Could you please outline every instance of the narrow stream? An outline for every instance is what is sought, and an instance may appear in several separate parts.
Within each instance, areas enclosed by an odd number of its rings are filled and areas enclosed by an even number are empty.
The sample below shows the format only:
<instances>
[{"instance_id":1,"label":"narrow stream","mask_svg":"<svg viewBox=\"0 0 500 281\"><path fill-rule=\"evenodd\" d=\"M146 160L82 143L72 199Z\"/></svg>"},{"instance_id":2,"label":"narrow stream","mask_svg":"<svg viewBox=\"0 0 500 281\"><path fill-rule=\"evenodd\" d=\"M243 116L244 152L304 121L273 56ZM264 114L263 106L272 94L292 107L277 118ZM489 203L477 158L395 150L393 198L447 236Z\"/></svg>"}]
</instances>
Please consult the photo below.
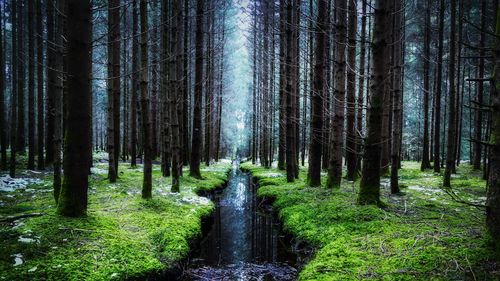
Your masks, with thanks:
<instances>
[{"instance_id":1,"label":"narrow stream","mask_svg":"<svg viewBox=\"0 0 500 281\"><path fill-rule=\"evenodd\" d=\"M213 222L209 232L200 242L199 249L190 260L188 267L184 272L182 280L273 280L280 281L295 280L297 276L297 270L293 267L296 263L297 258L293 251L291 246L280 232L280 223L271 210L260 206L256 194L257 186L253 182L250 174L242 172L239 168L239 164L235 161L227 187L221 192L216 193L213 200L216 205L212 220Z\"/></svg>"}]
</instances>

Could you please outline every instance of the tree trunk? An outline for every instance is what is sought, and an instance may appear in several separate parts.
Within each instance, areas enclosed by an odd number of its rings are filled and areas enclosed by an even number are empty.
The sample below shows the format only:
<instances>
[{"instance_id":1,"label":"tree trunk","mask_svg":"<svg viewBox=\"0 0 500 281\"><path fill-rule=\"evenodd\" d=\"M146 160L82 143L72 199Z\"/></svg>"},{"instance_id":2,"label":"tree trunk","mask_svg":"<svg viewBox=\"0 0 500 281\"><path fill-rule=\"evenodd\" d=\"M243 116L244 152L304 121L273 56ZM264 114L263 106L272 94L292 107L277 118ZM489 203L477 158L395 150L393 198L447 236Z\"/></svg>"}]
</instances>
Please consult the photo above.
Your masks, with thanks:
<instances>
[{"instance_id":1,"label":"tree trunk","mask_svg":"<svg viewBox=\"0 0 500 281\"><path fill-rule=\"evenodd\" d=\"M56 0L57 5L55 11L57 14L56 18L55 39L55 46L56 50L55 59L55 71L57 76L54 91L54 134L53 138L54 146L54 173L53 182L55 199L57 204L59 197L59 193L61 189L62 177L61 171L62 161L63 129L62 125L63 119L63 83L65 76L63 72L64 68L64 62L63 58L65 45L63 41L64 31L64 17L63 13L65 5L65 0Z\"/></svg>"},{"instance_id":2,"label":"tree trunk","mask_svg":"<svg viewBox=\"0 0 500 281\"><path fill-rule=\"evenodd\" d=\"M293 47L294 41L293 35L294 23L294 12L295 0L291 0L286 3L286 25L285 29L286 43L286 64L287 66L285 71L286 79L286 87L285 91L286 99L286 116L285 114L286 122L286 162L287 182L293 182L296 177L295 156L295 134L294 129L295 125L293 119L295 115L294 107L295 99L293 89L295 81L292 80L294 76L293 58L292 57L294 53Z\"/></svg>"},{"instance_id":3,"label":"tree trunk","mask_svg":"<svg viewBox=\"0 0 500 281\"><path fill-rule=\"evenodd\" d=\"M451 175L455 168L456 158L455 149L457 142L457 136L456 132L457 128L456 123L456 76L455 78L456 69L456 0L451 0L450 38L449 68L448 74L449 82L449 103L448 107L449 111L448 118L448 130L447 147L446 166L443 184L446 187L451 187Z\"/></svg>"},{"instance_id":4,"label":"tree trunk","mask_svg":"<svg viewBox=\"0 0 500 281\"><path fill-rule=\"evenodd\" d=\"M326 0L319 0L317 10L318 11L316 23L316 47L315 49L316 59L314 63L314 75L313 88L310 94L311 96L311 115L309 158L308 181L309 186L321 186L321 173L322 141L323 119L324 114L323 109L324 98L326 89L325 80L326 82L325 71L326 39L327 25L327 5Z\"/></svg>"},{"instance_id":5,"label":"tree trunk","mask_svg":"<svg viewBox=\"0 0 500 281\"><path fill-rule=\"evenodd\" d=\"M91 143L92 121L91 117L92 105L91 77L92 65L92 8L89 0L81 0L77 1L68 1L66 25L67 34L68 74L68 91L72 94L67 96L67 123L65 135L66 137L64 149L64 182L62 186L58 208L58 213L65 216L75 217L84 216L87 210L88 174L91 163Z\"/></svg>"},{"instance_id":6,"label":"tree trunk","mask_svg":"<svg viewBox=\"0 0 500 281\"><path fill-rule=\"evenodd\" d=\"M34 33L35 13L35 1L28 1L28 116L28 161L27 166L28 170L33 170L35 167L35 53L34 49L35 37Z\"/></svg>"},{"instance_id":7,"label":"tree trunk","mask_svg":"<svg viewBox=\"0 0 500 281\"><path fill-rule=\"evenodd\" d=\"M287 67L286 62L286 53L287 49L286 44L287 43L285 34L286 30L286 17L285 0L280 0L280 26L279 39L280 41L279 52L280 61L279 72L279 121L278 160L278 169L283 170L285 169L286 151L286 71Z\"/></svg>"},{"instance_id":8,"label":"tree trunk","mask_svg":"<svg viewBox=\"0 0 500 281\"><path fill-rule=\"evenodd\" d=\"M190 20L189 11L189 1L184 1L184 30L183 39L184 43L183 58L183 68L184 72L183 79L183 88L182 105L183 109L182 124L182 157L183 165L188 165L189 163L190 148L189 145L189 117L190 113L188 99L190 95L190 86L189 81L190 75L190 71L189 67L190 63L189 38L190 33L189 30L189 18ZM182 174L182 168L181 171Z\"/></svg>"},{"instance_id":9,"label":"tree trunk","mask_svg":"<svg viewBox=\"0 0 500 281\"><path fill-rule=\"evenodd\" d=\"M46 116L46 129L47 131L45 141L45 149L46 153L45 164L49 166L53 165L54 157L54 141L53 143L55 121L54 108L55 104L54 91L57 77L57 73L55 71L55 48L56 50L55 41L55 25L54 10L55 0L46 0L47 30L47 66L46 70L47 84L47 93Z\"/></svg>"},{"instance_id":10,"label":"tree trunk","mask_svg":"<svg viewBox=\"0 0 500 281\"><path fill-rule=\"evenodd\" d=\"M391 179L390 186L392 195L400 192L399 185L398 173L400 162L400 135L402 132L402 101L403 97L402 88L403 77L402 73L403 61L403 56L404 38L402 29L404 28L405 24L403 21L405 10L402 4L402 0L394 0L394 29L393 31L395 40L394 44L393 59L394 63L393 68L393 88L392 92L393 100L393 123L392 138L391 161Z\"/></svg>"},{"instance_id":11,"label":"tree trunk","mask_svg":"<svg viewBox=\"0 0 500 281\"><path fill-rule=\"evenodd\" d=\"M422 157L421 170L423 171L431 168L430 160L429 143L430 145L429 136L429 95L431 90L430 87L430 58L431 60L430 51L431 29L431 6L432 2L431 0L427 0L426 9L424 39L424 46L423 69L423 93L424 97L423 104L424 108L423 117L424 126L423 127L423 146Z\"/></svg>"},{"instance_id":12,"label":"tree trunk","mask_svg":"<svg viewBox=\"0 0 500 281\"><path fill-rule=\"evenodd\" d=\"M132 37L132 77L131 86L132 90L131 94L130 105L131 118L130 123L131 128L130 131L130 148L131 166L136 167L137 149L137 97L138 93L139 69L139 50L138 27L139 23L137 9L137 0L133 0L133 4L132 13L133 13L132 20Z\"/></svg>"},{"instance_id":13,"label":"tree trunk","mask_svg":"<svg viewBox=\"0 0 500 281\"><path fill-rule=\"evenodd\" d=\"M7 136L6 115L5 117L6 110L4 93L5 87L5 68L4 47L5 49L4 43L5 43L4 39L6 35L6 29L2 29L0 32L0 124L3 124L0 130L0 170L7 170ZM3 26L5 11L0 14L0 26L4 27ZM4 7L6 5L4 2Z\"/></svg>"},{"instance_id":14,"label":"tree trunk","mask_svg":"<svg viewBox=\"0 0 500 281\"><path fill-rule=\"evenodd\" d=\"M434 172L439 173L441 168L440 154L441 150L441 102L442 80L443 49L444 41L444 19L445 5L444 0L440 0L440 9L438 39L438 43L437 70L436 69L437 75L436 81L434 103L435 108L434 113L434 139L433 137L434 145Z\"/></svg>"},{"instance_id":15,"label":"tree trunk","mask_svg":"<svg viewBox=\"0 0 500 281\"><path fill-rule=\"evenodd\" d=\"M121 43L120 34L120 0L110 0L108 4L108 115L108 135L109 173L108 175L110 182L115 182L118 176L118 166L120 150L120 41Z\"/></svg>"},{"instance_id":16,"label":"tree trunk","mask_svg":"<svg viewBox=\"0 0 500 281\"><path fill-rule=\"evenodd\" d=\"M389 15L389 1L381 0L376 0L374 8L374 20L373 31L371 64L370 93L370 102L368 103L367 118L367 136L365 142L365 149L358 201L361 204L380 204L380 188L381 126L383 107L385 81L389 78L385 64L387 58L388 38L388 33L390 26L388 21Z\"/></svg>"},{"instance_id":17,"label":"tree trunk","mask_svg":"<svg viewBox=\"0 0 500 281\"><path fill-rule=\"evenodd\" d=\"M360 49L359 74L358 91L357 102L357 106L356 135L355 133L356 147L357 158L356 167L356 174L360 173L361 167L362 154L363 146L363 138L364 102L365 82L367 79L365 81L366 55L366 32L367 10L367 5L366 0L362 0L362 8L361 31L360 40L361 44Z\"/></svg>"},{"instance_id":18,"label":"tree trunk","mask_svg":"<svg viewBox=\"0 0 500 281\"><path fill-rule=\"evenodd\" d=\"M37 34L36 38L37 58L37 151L38 149L37 168L42 171L45 167L44 148L44 140L45 136L44 131L44 87L43 64L44 66L43 53L44 46L43 39L43 27L42 8L42 4L41 0L36 0L36 22Z\"/></svg>"},{"instance_id":19,"label":"tree trunk","mask_svg":"<svg viewBox=\"0 0 500 281\"><path fill-rule=\"evenodd\" d=\"M342 175L342 165L343 155L342 151L344 128L345 99L346 61L346 39L347 9L346 0L340 0L336 2L336 25L335 68L335 78L333 107L334 113L330 138L330 156L328 172L327 188L340 188Z\"/></svg>"},{"instance_id":20,"label":"tree trunk","mask_svg":"<svg viewBox=\"0 0 500 281\"><path fill-rule=\"evenodd\" d=\"M479 142L483 140L482 134L483 120L483 110L476 110L475 115L474 135L473 150L474 151L473 155L472 164L475 169L479 170L481 167L482 149L483 151L481 142ZM481 27L479 45L479 54L478 77L482 78L484 77L485 59L484 61L485 51L485 40L486 20L486 12L487 0L481 0L481 9L480 13L481 21ZM484 90L484 86L483 81L478 81L477 90L477 97L476 101L478 105L482 105L484 101L483 102Z\"/></svg>"},{"instance_id":21,"label":"tree trunk","mask_svg":"<svg viewBox=\"0 0 500 281\"><path fill-rule=\"evenodd\" d=\"M200 167L201 145L201 108L203 88L203 72L204 56L203 52L204 38L204 0L197 0L196 23L196 31L195 70L195 82L194 105L193 115L191 159L190 164L190 176L197 178L201 178Z\"/></svg>"},{"instance_id":22,"label":"tree trunk","mask_svg":"<svg viewBox=\"0 0 500 281\"><path fill-rule=\"evenodd\" d=\"M487 184L488 190L486 205L486 220L489 231L497 249L500 249L500 16L497 16L496 21L496 34L494 54L494 69L493 73L494 85L491 98L492 114L491 112L492 121L490 143L490 171ZM500 5L497 4L496 10L497 14L500 10Z\"/></svg>"},{"instance_id":23,"label":"tree trunk","mask_svg":"<svg viewBox=\"0 0 500 281\"><path fill-rule=\"evenodd\" d=\"M348 54L347 87L347 114L346 147L347 177L348 181L354 181L356 176L356 169L357 159L356 155L355 116L356 112L355 101L356 95L355 91L356 89L355 85L356 81L355 67L356 63L356 44L357 22L357 10L356 0L349 0L348 15Z\"/></svg>"},{"instance_id":24,"label":"tree trunk","mask_svg":"<svg viewBox=\"0 0 500 281\"><path fill-rule=\"evenodd\" d=\"M183 62L181 55L183 51L182 40L180 40L183 23L181 1L179 0L174 0L172 6L172 16L170 28L170 52L169 57L171 61L169 69L170 89L170 114L172 154L172 183L171 192L179 192L179 177L182 166L180 155L180 138L178 114L181 88L182 88L182 82L180 78L183 74L182 67Z\"/></svg>"},{"instance_id":25,"label":"tree trunk","mask_svg":"<svg viewBox=\"0 0 500 281\"><path fill-rule=\"evenodd\" d=\"M10 128L11 126L10 141L10 154L9 173L10 177L15 177L16 165L17 139L17 99L18 91L17 86L18 82L17 69L18 69L17 44L18 29L17 28L17 5L16 0L11 0L11 13L12 31L11 33L12 47L11 51L12 69L11 73L12 77L11 104Z\"/></svg>"},{"instance_id":26,"label":"tree trunk","mask_svg":"<svg viewBox=\"0 0 500 281\"><path fill-rule=\"evenodd\" d=\"M26 154L25 153L25 96L24 92L25 88L25 63L27 60L25 56L24 43L24 36L25 32L23 24L26 20L24 14L23 1L17 1L17 46L17 52L18 50L17 59L18 59L17 66L18 64L17 73L17 118L17 135L16 139L17 141L17 145L16 152L22 155Z\"/></svg>"},{"instance_id":27,"label":"tree trunk","mask_svg":"<svg viewBox=\"0 0 500 281\"><path fill-rule=\"evenodd\" d=\"M152 160L151 137L151 129L148 90L148 21L147 0L141 0L140 2L141 40L141 82L140 86L141 94L142 129L142 136L144 153L143 174L142 198L149 199L152 197Z\"/></svg>"}]
</instances>

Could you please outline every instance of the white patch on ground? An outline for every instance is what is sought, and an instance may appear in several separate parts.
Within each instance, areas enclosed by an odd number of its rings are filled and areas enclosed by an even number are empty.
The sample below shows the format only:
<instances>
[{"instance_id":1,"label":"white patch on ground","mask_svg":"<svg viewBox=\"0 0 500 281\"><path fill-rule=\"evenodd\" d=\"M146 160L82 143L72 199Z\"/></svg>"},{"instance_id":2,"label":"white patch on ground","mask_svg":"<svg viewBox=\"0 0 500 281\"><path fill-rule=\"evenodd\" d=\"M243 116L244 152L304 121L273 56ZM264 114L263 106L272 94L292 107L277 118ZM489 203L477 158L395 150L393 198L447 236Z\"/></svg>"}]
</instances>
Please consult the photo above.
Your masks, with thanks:
<instances>
[{"instance_id":1,"label":"white patch on ground","mask_svg":"<svg viewBox=\"0 0 500 281\"><path fill-rule=\"evenodd\" d=\"M281 173L270 172L266 173L263 173L262 176L269 178L274 178L283 177L285 176Z\"/></svg>"},{"instance_id":2,"label":"white patch on ground","mask_svg":"<svg viewBox=\"0 0 500 281\"><path fill-rule=\"evenodd\" d=\"M10 256L14 257L14 262L13 266L15 267L16 266L22 265L24 263L23 256L22 254L19 253L15 254L14 254Z\"/></svg>"},{"instance_id":3,"label":"white patch on ground","mask_svg":"<svg viewBox=\"0 0 500 281\"><path fill-rule=\"evenodd\" d=\"M42 183L42 180L35 178L12 178L8 175L5 175L0 177L0 192L10 192L14 191L18 189L22 189L31 184L38 184Z\"/></svg>"},{"instance_id":4,"label":"white patch on ground","mask_svg":"<svg viewBox=\"0 0 500 281\"><path fill-rule=\"evenodd\" d=\"M108 171L107 170L96 167L91 167L91 172L92 174L103 175L108 173Z\"/></svg>"},{"instance_id":5,"label":"white patch on ground","mask_svg":"<svg viewBox=\"0 0 500 281\"><path fill-rule=\"evenodd\" d=\"M177 201L180 203L185 204L206 205L211 204L209 199L205 197L195 196L186 196L181 198Z\"/></svg>"},{"instance_id":6,"label":"white patch on ground","mask_svg":"<svg viewBox=\"0 0 500 281\"><path fill-rule=\"evenodd\" d=\"M424 193L425 194L430 195L428 194L433 194L442 192L441 190L429 187L418 186L414 185L416 186L408 186L408 189L413 190Z\"/></svg>"},{"instance_id":7,"label":"white patch on ground","mask_svg":"<svg viewBox=\"0 0 500 281\"><path fill-rule=\"evenodd\" d=\"M32 243L36 241L35 239L27 237L21 236L18 238L18 242L25 243Z\"/></svg>"},{"instance_id":8,"label":"white patch on ground","mask_svg":"<svg viewBox=\"0 0 500 281\"><path fill-rule=\"evenodd\" d=\"M31 268L27 271L30 272L35 272L37 270L37 266Z\"/></svg>"}]
</instances>

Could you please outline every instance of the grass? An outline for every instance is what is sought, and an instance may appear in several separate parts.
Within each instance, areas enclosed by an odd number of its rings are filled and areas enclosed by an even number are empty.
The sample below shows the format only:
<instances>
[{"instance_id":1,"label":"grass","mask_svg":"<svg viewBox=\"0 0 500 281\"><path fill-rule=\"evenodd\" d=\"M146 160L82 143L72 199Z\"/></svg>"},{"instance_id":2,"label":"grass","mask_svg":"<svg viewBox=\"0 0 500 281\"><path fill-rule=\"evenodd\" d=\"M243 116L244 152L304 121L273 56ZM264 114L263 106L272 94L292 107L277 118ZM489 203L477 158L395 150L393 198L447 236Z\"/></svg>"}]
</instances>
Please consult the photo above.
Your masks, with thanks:
<instances>
[{"instance_id":1,"label":"grass","mask_svg":"<svg viewBox=\"0 0 500 281\"><path fill-rule=\"evenodd\" d=\"M306 171L301 168L300 179L287 184L284 172L273 169L267 169L247 163L242 164L242 168L251 172L260 181L259 196L272 198L284 225L284 229L299 240L304 241L315 249L312 258L302 269L298 280L488 280L500 280L500 271L485 226L484 210L457 201L484 204L486 191L485 182L480 178L480 174L467 165L461 165L457 174L452 177L453 195L458 200L453 200L449 194L441 189L442 176L429 171L421 172L418 163L404 161L400 176L400 183L403 188L402 194L391 196L387 179L383 180L382 199L388 207L360 206L356 203L359 182L350 183L344 180L340 190L328 190L324 188L310 188L305 183Z\"/></svg>"},{"instance_id":2,"label":"grass","mask_svg":"<svg viewBox=\"0 0 500 281\"><path fill-rule=\"evenodd\" d=\"M2 217L24 213L40 212L44 215L17 221L15 225L0 224L0 238L1 242L0 261L0 280L119 280L141 278L169 269L188 255L190 242L201 234L201 219L211 213L214 207L208 199L196 195L222 186L228 178L229 164L219 164L209 167L202 168L203 180L197 180L187 176L187 170L181 180L181 194L170 193L170 178L162 178L159 167L155 165L153 171L153 199L147 201L140 198L142 178L142 168L130 168L127 164L120 165L120 177L116 183L110 184L106 179L106 164L97 164L91 177L88 216L80 219L63 218L56 214L54 201L52 197L51 175L41 175L43 182L12 192L0 192L0 213ZM22 255L23 264L13 266L16 255Z\"/></svg>"}]
</instances>

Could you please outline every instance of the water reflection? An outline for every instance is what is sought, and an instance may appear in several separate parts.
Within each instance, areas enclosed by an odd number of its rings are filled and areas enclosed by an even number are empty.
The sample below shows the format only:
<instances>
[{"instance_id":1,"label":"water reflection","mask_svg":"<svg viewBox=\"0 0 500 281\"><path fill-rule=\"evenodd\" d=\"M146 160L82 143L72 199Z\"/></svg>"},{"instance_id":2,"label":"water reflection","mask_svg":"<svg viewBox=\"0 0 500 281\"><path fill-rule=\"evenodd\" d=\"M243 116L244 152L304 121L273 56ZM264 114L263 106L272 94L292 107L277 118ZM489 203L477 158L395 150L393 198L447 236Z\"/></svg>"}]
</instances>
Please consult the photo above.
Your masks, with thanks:
<instances>
[{"instance_id":1,"label":"water reflection","mask_svg":"<svg viewBox=\"0 0 500 281\"><path fill-rule=\"evenodd\" d=\"M290 247L279 234L279 223L270 211L259 208L256 196L256 187L252 182L250 174L239 171L238 165L234 165L231 177L225 190L215 195L214 202L217 206L213 216L213 224L210 231L201 242L199 253L191 262L183 280L274 280L278 281L295 280L297 272L292 266L296 258Z\"/></svg>"}]
</instances>

